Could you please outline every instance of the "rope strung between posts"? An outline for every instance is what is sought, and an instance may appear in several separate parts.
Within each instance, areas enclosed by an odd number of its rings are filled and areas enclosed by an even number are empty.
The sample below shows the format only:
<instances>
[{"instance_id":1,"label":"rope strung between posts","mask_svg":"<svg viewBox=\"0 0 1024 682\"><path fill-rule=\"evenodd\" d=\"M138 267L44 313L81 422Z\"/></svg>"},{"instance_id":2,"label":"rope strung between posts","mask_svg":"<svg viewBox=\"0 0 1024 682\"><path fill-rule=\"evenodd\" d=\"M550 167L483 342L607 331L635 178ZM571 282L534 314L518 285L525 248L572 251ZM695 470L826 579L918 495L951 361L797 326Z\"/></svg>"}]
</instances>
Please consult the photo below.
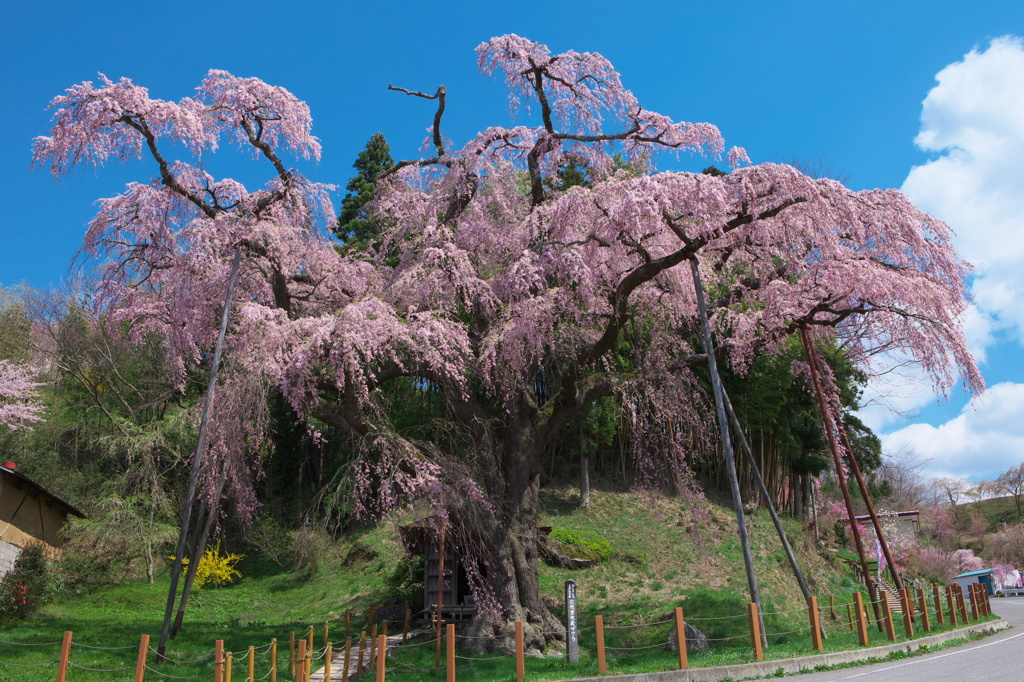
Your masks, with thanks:
<instances>
[{"instance_id":1,"label":"rope strung between posts","mask_svg":"<svg viewBox=\"0 0 1024 682\"><path fill-rule=\"evenodd\" d=\"M765 633L766 637L780 636L811 630L810 626L806 626L808 627L799 628L795 630L773 633Z\"/></svg>"},{"instance_id":2,"label":"rope strung between posts","mask_svg":"<svg viewBox=\"0 0 1024 682\"><path fill-rule=\"evenodd\" d=\"M698 622L722 620L730 620L740 618L748 618L748 614L742 614L740 615L716 617L693 617L687 616L685 620L689 623L692 622Z\"/></svg>"},{"instance_id":3,"label":"rope strung between posts","mask_svg":"<svg viewBox=\"0 0 1024 682\"><path fill-rule=\"evenodd\" d=\"M504 659L506 660L510 658L509 656L485 657L469 657L463 656L456 654L454 658L465 660L475 660L479 661L496 660Z\"/></svg>"},{"instance_id":4,"label":"rope strung between posts","mask_svg":"<svg viewBox=\"0 0 1024 682\"><path fill-rule=\"evenodd\" d=\"M636 647L617 647L605 646L605 650L616 651L622 651L643 650L664 647L666 643L658 643L653 645Z\"/></svg>"},{"instance_id":5,"label":"rope strung between posts","mask_svg":"<svg viewBox=\"0 0 1024 682\"><path fill-rule=\"evenodd\" d=\"M72 661L68 661L68 665L73 667L82 669L94 672L117 672L125 670L133 669L137 666L133 665L114 669L95 669L82 666Z\"/></svg>"},{"instance_id":6,"label":"rope strung between posts","mask_svg":"<svg viewBox=\"0 0 1024 682\"><path fill-rule=\"evenodd\" d=\"M157 670L153 668L148 665L144 665L145 669L157 675L164 677L176 679L181 679L185 680L190 679L200 679L201 675L191 676L179 676L173 675Z\"/></svg>"},{"instance_id":7,"label":"rope strung between posts","mask_svg":"<svg viewBox=\"0 0 1024 682\"><path fill-rule=\"evenodd\" d=\"M807 606L785 611L767 612L761 612L763 613L760 615L767 616L782 615L807 611ZM819 604L819 612L822 608ZM828 608L827 606L824 608Z\"/></svg>"},{"instance_id":8,"label":"rope strung between posts","mask_svg":"<svg viewBox=\"0 0 1024 682\"><path fill-rule=\"evenodd\" d=\"M82 644L72 641L71 645L83 648L97 650L118 650L137 649L139 645L133 645L121 647L103 647L93 646Z\"/></svg>"},{"instance_id":9,"label":"rope strung between posts","mask_svg":"<svg viewBox=\"0 0 1024 682\"><path fill-rule=\"evenodd\" d=\"M63 643L62 642L44 643L24 643L12 642L0 640L0 644L10 645L15 646L57 646Z\"/></svg>"},{"instance_id":10,"label":"rope strung between posts","mask_svg":"<svg viewBox=\"0 0 1024 682\"><path fill-rule=\"evenodd\" d=\"M0 664L17 667L39 667L50 666L56 664L53 662L47 662L39 664L21 664L4 661L0 661Z\"/></svg>"},{"instance_id":11,"label":"rope strung between posts","mask_svg":"<svg viewBox=\"0 0 1024 682\"><path fill-rule=\"evenodd\" d=\"M618 626L608 625L603 626L605 630L627 629L651 627L667 623L674 622L674 618L664 620L650 623L646 623L631 625L620 625Z\"/></svg>"},{"instance_id":12,"label":"rope strung between posts","mask_svg":"<svg viewBox=\"0 0 1024 682\"><path fill-rule=\"evenodd\" d=\"M165 655L165 660L177 664L189 664L199 662L214 656L214 652L211 652L199 658L188 660L179 660L170 658ZM149 651L155 654L159 655L156 649L149 645ZM225 652L226 655L229 652Z\"/></svg>"}]
</instances>

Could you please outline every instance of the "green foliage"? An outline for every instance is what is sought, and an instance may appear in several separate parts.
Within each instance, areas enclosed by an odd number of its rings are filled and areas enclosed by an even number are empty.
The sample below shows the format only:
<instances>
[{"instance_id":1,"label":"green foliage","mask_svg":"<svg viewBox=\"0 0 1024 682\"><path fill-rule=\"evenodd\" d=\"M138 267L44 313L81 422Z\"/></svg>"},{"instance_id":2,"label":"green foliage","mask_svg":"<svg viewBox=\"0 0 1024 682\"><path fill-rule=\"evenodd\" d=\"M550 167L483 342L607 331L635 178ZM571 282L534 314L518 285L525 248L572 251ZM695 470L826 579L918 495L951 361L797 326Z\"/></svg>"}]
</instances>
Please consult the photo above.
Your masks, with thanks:
<instances>
[{"instance_id":1,"label":"green foliage","mask_svg":"<svg viewBox=\"0 0 1024 682\"><path fill-rule=\"evenodd\" d=\"M376 183L385 172L395 165L390 153L390 148L384 136L378 132L371 137L366 146L359 154L353 166L359 173L348 181L346 188L348 193L343 200L337 226L334 233L348 244L367 245L381 232L380 220L367 210L367 206L376 196Z\"/></svg>"},{"instance_id":2,"label":"green foliage","mask_svg":"<svg viewBox=\"0 0 1024 682\"><path fill-rule=\"evenodd\" d=\"M33 542L22 548L11 569L0 581L0 625L6 624L16 619L24 619L30 616L52 595L54 577L43 543Z\"/></svg>"},{"instance_id":3,"label":"green foliage","mask_svg":"<svg viewBox=\"0 0 1024 682\"><path fill-rule=\"evenodd\" d=\"M597 532L580 530L572 530L556 528L551 531L550 537L558 542L563 551L567 554L575 558L605 561L613 557L615 552L610 542Z\"/></svg>"},{"instance_id":4,"label":"green foliage","mask_svg":"<svg viewBox=\"0 0 1024 682\"><path fill-rule=\"evenodd\" d=\"M411 558L404 558L396 564L394 569L384 580L384 587L388 595L400 601L409 601L412 608L417 609L421 608L424 594L424 568L425 560L422 554Z\"/></svg>"}]
</instances>

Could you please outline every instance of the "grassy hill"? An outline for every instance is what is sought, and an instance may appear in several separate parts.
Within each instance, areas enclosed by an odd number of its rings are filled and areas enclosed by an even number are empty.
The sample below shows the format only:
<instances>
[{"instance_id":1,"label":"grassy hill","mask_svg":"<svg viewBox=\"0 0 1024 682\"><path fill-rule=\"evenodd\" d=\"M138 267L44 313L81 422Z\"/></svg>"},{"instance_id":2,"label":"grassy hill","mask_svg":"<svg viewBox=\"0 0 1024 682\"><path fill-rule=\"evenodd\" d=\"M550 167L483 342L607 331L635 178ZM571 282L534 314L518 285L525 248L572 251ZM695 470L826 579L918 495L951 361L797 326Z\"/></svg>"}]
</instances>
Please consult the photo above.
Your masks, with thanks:
<instances>
[{"instance_id":1,"label":"grassy hill","mask_svg":"<svg viewBox=\"0 0 1024 682\"><path fill-rule=\"evenodd\" d=\"M579 509L575 490L544 489L541 498L543 524L558 528L599 533L610 541L616 555L606 563L575 571L542 567L541 589L553 611L561 612L564 579L574 578L578 585L581 625L591 624L599 612L609 625L649 623L665 618L673 607L684 603L690 616L741 613L748 599L746 580L731 509L711 500L695 513L677 499L632 491L594 490L590 509ZM395 519L358 531L329 548L316 575L299 577L258 556L248 556L239 566L243 577L228 587L201 590L195 596L179 639L171 645L171 653L185 661L210 650L213 639L224 638L229 651L276 639L286 643L290 631L302 634L310 624L316 626L318 643L325 620L330 622L332 641L343 639L344 613L352 610L356 632L365 625L365 608L388 597L385 581L405 554L398 541ZM141 633L158 634L167 592L166 577L152 585L135 582L80 595L67 595L44 607L37 616L4 629L0 640L39 643L59 641L63 630L75 631L75 640L97 647L136 646ZM804 602L766 511L761 510L749 515L753 555L766 611L802 610ZM812 548L794 520L785 523L813 593L821 595L825 606L829 595L846 602L856 583ZM0 645L0 660L17 662L44 655ZM94 667L110 667L120 659L114 653L95 652ZM665 638L660 630L621 639L628 644Z\"/></svg>"}]
</instances>

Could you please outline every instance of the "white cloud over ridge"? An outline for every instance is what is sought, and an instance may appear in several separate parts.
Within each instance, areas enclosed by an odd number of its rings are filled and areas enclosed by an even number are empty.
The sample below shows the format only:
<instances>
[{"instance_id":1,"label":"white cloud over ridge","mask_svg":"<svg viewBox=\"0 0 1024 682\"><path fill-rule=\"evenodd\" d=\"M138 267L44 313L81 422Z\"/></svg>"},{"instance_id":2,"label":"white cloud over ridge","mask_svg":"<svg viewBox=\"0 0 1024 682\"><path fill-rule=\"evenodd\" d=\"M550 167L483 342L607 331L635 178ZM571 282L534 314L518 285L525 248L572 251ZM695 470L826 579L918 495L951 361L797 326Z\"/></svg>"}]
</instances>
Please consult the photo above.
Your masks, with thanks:
<instances>
[{"instance_id":1,"label":"white cloud over ridge","mask_svg":"<svg viewBox=\"0 0 1024 682\"><path fill-rule=\"evenodd\" d=\"M922 458L931 459L928 474L934 476L973 477L987 477L1021 463L1024 458L1024 409L1024 384L1005 382L989 387L983 395L971 400L957 417L937 427L927 424L912 424L882 437L884 451L894 453L908 447Z\"/></svg>"},{"instance_id":2,"label":"white cloud over ridge","mask_svg":"<svg viewBox=\"0 0 1024 682\"><path fill-rule=\"evenodd\" d=\"M947 66L936 75L937 84L923 101L920 132L914 141L920 149L935 154L935 158L911 170L902 188L917 206L949 224L957 234L956 245L961 255L977 268L972 287L975 302L963 321L969 344L980 362L985 360L985 349L996 343L1024 343L1024 161L1024 39L1008 36L993 40L986 50L972 49L962 60ZM882 436L884 449L891 452L910 447L920 456L932 459L928 475L984 477L1024 461L1024 384L1005 382L993 385L963 408L958 416L938 426L914 423ZM915 389L912 372L895 393L897 406L914 409L936 399L920 384ZM895 421L892 415L870 407L867 414L873 426L882 427ZM879 384L876 394L894 390Z\"/></svg>"}]
</instances>

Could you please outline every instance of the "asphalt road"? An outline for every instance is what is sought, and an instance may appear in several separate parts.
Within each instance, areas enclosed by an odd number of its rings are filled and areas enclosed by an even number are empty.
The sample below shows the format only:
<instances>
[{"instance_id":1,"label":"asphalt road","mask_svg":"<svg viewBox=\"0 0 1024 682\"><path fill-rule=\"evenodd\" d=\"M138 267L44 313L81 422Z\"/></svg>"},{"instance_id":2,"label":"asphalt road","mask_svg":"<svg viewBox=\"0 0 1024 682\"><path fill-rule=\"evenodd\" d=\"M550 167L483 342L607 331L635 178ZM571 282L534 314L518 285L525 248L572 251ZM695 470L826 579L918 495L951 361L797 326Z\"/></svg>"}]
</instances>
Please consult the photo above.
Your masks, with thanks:
<instances>
[{"instance_id":1,"label":"asphalt road","mask_svg":"<svg viewBox=\"0 0 1024 682\"><path fill-rule=\"evenodd\" d=\"M849 680L860 682L955 682L971 681L998 682L1024 682L1024 598L991 599L993 612L1008 621L1013 627L978 641L901 661L881 663L860 667L797 676L799 682L837 682Z\"/></svg>"}]
</instances>

